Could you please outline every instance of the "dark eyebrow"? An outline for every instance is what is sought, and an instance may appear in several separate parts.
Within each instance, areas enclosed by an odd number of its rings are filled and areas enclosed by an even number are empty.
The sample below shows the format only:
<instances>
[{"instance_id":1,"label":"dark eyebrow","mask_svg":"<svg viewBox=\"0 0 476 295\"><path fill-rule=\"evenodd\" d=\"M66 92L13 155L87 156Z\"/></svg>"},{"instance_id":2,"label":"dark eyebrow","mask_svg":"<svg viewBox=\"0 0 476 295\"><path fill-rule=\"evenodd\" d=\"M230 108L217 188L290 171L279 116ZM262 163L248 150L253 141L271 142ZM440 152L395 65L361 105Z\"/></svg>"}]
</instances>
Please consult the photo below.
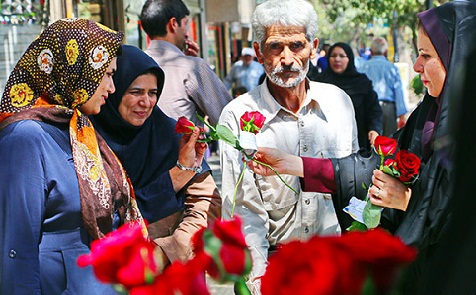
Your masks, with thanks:
<instances>
[{"instance_id":1,"label":"dark eyebrow","mask_svg":"<svg viewBox=\"0 0 476 295\"><path fill-rule=\"evenodd\" d=\"M146 89L138 87L132 87L128 89L130 90L128 91L134 90L138 90L142 91ZM152 88L150 89L148 90L150 91L158 91L158 88Z\"/></svg>"}]
</instances>

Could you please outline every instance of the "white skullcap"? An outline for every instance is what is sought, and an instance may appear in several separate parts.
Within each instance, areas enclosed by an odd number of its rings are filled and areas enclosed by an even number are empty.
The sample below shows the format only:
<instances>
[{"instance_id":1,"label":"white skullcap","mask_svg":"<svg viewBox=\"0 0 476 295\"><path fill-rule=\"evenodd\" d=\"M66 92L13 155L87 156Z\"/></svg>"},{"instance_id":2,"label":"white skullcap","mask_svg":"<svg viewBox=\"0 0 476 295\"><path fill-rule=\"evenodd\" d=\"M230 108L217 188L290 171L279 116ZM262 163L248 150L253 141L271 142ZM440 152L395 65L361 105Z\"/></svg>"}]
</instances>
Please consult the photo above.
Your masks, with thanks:
<instances>
[{"instance_id":1,"label":"white skullcap","mask_svg":"<svg viewBox=\"0 0 476 295\"><path fill-rule=\"evenodd\" d=\"M249 55L254 57L255 55L255 53L253 49L248 47L244 47L242 50L241 54L242 56Z\"/></svg>"}]
</instances>

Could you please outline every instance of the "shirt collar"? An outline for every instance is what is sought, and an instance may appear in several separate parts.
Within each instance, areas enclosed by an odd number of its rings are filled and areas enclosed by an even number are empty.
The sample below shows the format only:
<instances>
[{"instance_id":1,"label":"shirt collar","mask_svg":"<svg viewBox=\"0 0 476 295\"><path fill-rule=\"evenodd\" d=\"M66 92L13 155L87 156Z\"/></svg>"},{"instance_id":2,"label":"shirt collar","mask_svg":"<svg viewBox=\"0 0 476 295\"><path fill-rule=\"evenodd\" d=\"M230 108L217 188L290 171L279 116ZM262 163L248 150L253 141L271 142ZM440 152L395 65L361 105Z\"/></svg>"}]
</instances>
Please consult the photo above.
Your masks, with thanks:
<instances>
[{"instance_id":1,"label":"shirt collar","mask_svg":"<svg viewBox=\"0 0 476 295\"><path fill-rule=\"evenodd\" d=\"M279 104L274 98L271 94L267 85L267 77L260 86L259 85L262 99L262 103L259 107L260 112L266 117L265 124L274 119L278 114L281 111L285 112L297 118L297 115L292 112ZM306 80L309 86L306 92L306 97L303 105L300 112L304 109L309 107L313 108L317 108L319 104L317 99L318 97L316 91L312 91L310 86L310 82L307 77Z\"/></svg>"},{"instance_id":2,"label":"shirt collar","mask_svg":"<svg viewBox=\"0 0 476 295\"><path fill-rule=\"evenodd\" d=\"M171 43L167 41L161 40L151 40L149 45L148 49L165 48L166 50L170 50L175 52L178 53L185 55L178 47Z\"/></svg>"}]
</instances>

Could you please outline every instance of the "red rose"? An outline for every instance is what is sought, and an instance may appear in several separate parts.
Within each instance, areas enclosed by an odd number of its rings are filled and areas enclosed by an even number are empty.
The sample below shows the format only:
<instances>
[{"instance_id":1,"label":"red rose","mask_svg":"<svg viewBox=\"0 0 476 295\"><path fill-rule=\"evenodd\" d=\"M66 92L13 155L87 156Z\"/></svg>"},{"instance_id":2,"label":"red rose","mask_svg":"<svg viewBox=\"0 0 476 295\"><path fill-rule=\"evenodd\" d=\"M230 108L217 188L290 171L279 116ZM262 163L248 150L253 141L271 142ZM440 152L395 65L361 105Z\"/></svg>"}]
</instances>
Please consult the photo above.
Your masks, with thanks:
<instances>
[{"instance_id":1,"label":"red rose","mask_svg":"<svg viewBox=\"0 0 476 295\"><path fill-rule=\"evenodd\" d=\"M294 241L284 245L274 254L269 259L269 264L264 275L261 280L261 291L263 295L279 294L303 294L307 295L316 294L344 294L355 295L360 294L363 285L366 272L364 268L359 264L355 263L339 244L340 237L315 237L305 242L299 241Z\"/></svg>"},{"instance_id":2,"label":"red rose","mask_svg":"<svg viewBox=\"0 0 476 295\"><path fill-rule=\"evenodd\" d=\"M96 277L101 281L107 283L115 283L124 285L126 288L151 282L157 271L153 253L155 245L144 237L141 224L136 223L130 223L122 226L117 230L110 233L101 239L93 241L91 245L91 253L78 257L77 264L81 267L92 265Z\"/></svg>"},{"instance_id":3,"label":"red rose","mask_svg":"<svg viewBox=\"0 0 476 295\"><path fill-rule=\"evenodd\" d=\"M391 158L389 158L384 161L384 166L391 167L395 165L396 164L396 160Z\"/></svg>"},{"instance_id":4,"label":"red rose","mask_svg":"<svg viewBox=\"0 0 476 295\"><path fill-rule=\"evenodd\" d=\"M415 249L404 244L400 238L396 237L381 229L375 229L364 232L350 232L343 235L341 241L347 253L356 261L363 264L370 271L375 284L378 290L377 294L386 294L393 285L396 273L403 265L407 264L415 259L417 254Z\"/></svg>"},{"instance_id":5,"label":"red rose","mask_svg":"<svg viewBox=\"0 0 476 295\"><path fill-rule=\"evenodd\" d=\"M399 178L400 181L404 182L409 182L418 174L421 163L420 159L416 155L405 150L401 150L396 154L395 159L397 163L395 168L400 172L401 176Z\"/></svg>"},{"instance_id":6,"label":"red rose","mask_svg":"<svg viewBox=\"0 0 476 295\"><path fill-rule=\"evenodd\" d=\"M387 156L392 155L395 151L397 147L397 142L395 139L386 137L384 136L377 136L374 142L374 146L376 153L382 156Z\"/></svg>"},{"instance_id":7,"label":"red rose","mask_svg":"<svg viewBox=\"0 0 476 295\"><path fill-rule=\"evenodd\" d=\"M328 247L315 248L308 242L294 241L283 245L276 253L269 257L269 264L264 275L261 280L261 291L263 295L308 294L332 294L338 280L339 271L334 262L332 250Z\"/></svg>"},{"instance_id":8,"label":"red rose","mask_svg":"<svg viewBox=\"0 0 476 295\"><path fill-rule=\"evenodd\" d=\"M257 111L253 111L249 112L247 111L241 116L240 121L240 129L244 131L251 132L255 134L259 132L259 131L263 126L266 118L259 112Z\"/></svg>"},{"instance_id":9,"label":"red rose","mask_svg":"<svg viewBox=\"0 0 476 295\"><path fill-rule=\"evenodd\" d=\"M416 253L415 249L404 244L401 239L393 235L382 229L376 229L363 232L361 231L349 232L343 235L340 240L341 244L345 247L345 251L355 259L372 265L382 264L386 264L390 267L394 264L404 264L412 261L416 257Z\"/></svg>"},{"instance_id":10,"label":"red rose","mask_svg":"<svg viewBox=\"0 0 476 295\"><path fill-rule=\"evenodd\" d=\"M175 133L178 133L191 134L195 127L195 124L191 121L186 118L187 117L181 116L177 121L175 128Z\"/></svg>"},{"instance_id":11,"label":"red rose","mask_svg":"<svg viewBox=\"0 0 476 295\"><path fill-rule=\"evenodd\" d=\"M235 216L234 219L228 220L217 220L212 227L212 231L216 236L219 239L225 244L235 245L242 248L248 248L242 231L242 223L241 219L237 216Z\"/></svg>"},{"instance_id":12,"label":"red rose","mask_svg":"<svg viewBox=\"0 0 476 295\"><path fill-rule=\"evenodd\" d=\"M200 257L196 256L185 264L179 261L173 262L170 266L165 269L163 273L156 277L156 279L153 284L134 287L129 290L129 295L170 295L183 294L210 295L206 283L203 265L205 265L208 258L203 256Z\"/></svg>"},{"instance_id":13,"label":"red rose","mask_svg":"<svg viewBox=\"0 0 476 295\"><path fill-rule=\"evenodd\" d=\"M210 229L202 230L196 233L193 239L194 248L194 252L197 256L205 254L210 258L209 264L205 267L211 277L219 281L227 281L249 273L251 269L251 256L243 235L241 227L241 220L236 216L231 220L217 220Z\"/></svg>"},{"instance_id":14,"label":"red rose","mask_svg":"<svg viewBox=\"0 0 476 295\"><path fill-rule=\"evenodd\" d=\"M401 240L380 229L363 232L351 232L338 237L315 237L306 242L295 241L284 245L275 254L270 257L266 272L262 279L261 291L263 295L276 294L361 294L367 275L371 275L378 294L385 294L392 285L396 273L401 266L413 260L416 256L416 251L412 248L403 244Z\"/></svg>"}]
</instances>

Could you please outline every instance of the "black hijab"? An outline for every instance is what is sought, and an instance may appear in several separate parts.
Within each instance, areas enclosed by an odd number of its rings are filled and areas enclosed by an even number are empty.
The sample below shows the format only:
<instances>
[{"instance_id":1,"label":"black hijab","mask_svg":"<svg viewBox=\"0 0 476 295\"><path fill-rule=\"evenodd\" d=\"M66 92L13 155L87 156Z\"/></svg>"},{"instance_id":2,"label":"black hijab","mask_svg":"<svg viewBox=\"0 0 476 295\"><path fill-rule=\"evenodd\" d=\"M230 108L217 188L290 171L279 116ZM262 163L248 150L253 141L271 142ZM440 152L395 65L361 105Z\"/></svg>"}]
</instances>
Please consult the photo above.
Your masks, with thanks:
<instances>
[{"instance_id":1,"label":"black hijab","mask_svg":"<svg viewBox=\"0 0 476 295\"><path fill-rule=\"evenodd\" d=\"M172 168L176 163L178 156L180 135L175 134L174 130L176 121L168 117L156 106L151 115L142 126L134 126L125 121L121 116L118 110L122 97L130 85L138 76L151 71L157 76L158 86L157 98L161 94L164 83L164 72L153 59L141 50L133 46L127 45L122 45L122 55L117 58L117 70L113 77L116 88L116 92L109 96L102 108L100 114L92 117L93 123L97 131L101 134L122 163L130 178L135 189L139 189L155 180L159 174Z\"/></svg>"},{"instance_id":2,"label":"black hijab","mask_svg":"<svg viewBox=\"0 0 476 295\"><path fill-rule=\"evenodd\" d=\"M476 44L476 2L468 1L452 1L419 14L418 16L445 67L447 74L442 93L437 99L425 94L424 100L411 115L403 131L404 141L410 141L409 147L425 146L424 137L417 133L428 126L428 122L434 122L431 140L427 143L430 153L424 161L420 170L420 180L414 185L412 196L403 220L396 233L405 243L418 246L419 252L417 259L407 271L403 294L454 294L474 294L474 285L469 282L459 290L442 288L442 284L451 280L455 270L448 267L449 263L441 264L456 255L461 255L465 252L455 246L469 242L463 239L459 244L448 243L448 237L456 236L469 237L473 226L469 224L470 216L456 216L463 213L455 211L458 207L471 207L466 198L472 198L471 192L456 190L465 196L454 196L453 188L461 187L461 180L454 174L455 142L449 132L450 121L463 115L467 116L467 112L461 112L460 102L464 94L460 88L461 72L464 68L472 50ZM468 269L474 269L474 261L468 260ZM464 149L468 152L463 156L472 158L471 149ZM464 221L453 228L455 218ZM471 137L471 129L465 127L466 135ZM474 243L469 245L470 251L474 252ZM420 278L429 273L425 281ZM435 276L435 270L440 272ZM450 270L446 273L443 269Z\"/></svg>"},{"instance_id":3,"label":"black hijab","mask_svg":"<svg viewBox=\"0 0 476 295\"><path fill-rule=\"evenodd\" d=\"M431 247L440 241L441 237L445 235L445 228L451 214L451 209L448 205L451 197L450 192L454 180L453 175L452 161L454 156L454 142L448 133L449 121L449 110L459 105L460 95L454 88L459 78L458 73L462 70L476 41L476 2L466 1L452 1L419 14L418 16L447 71L446 78L442 93L437 99L426 94L422 102L411 115L399 140L400 148L409 148L418 153L418 146L429 149L430 153L426 155L424 150L420 153L423 157L422 167L420 171L420 180L416 183L403 221L396 233L407 243L419 246L420 250ZM422 133L426 128L429 122L434 122L431 140L426 144ZM454 112L453 116L460 116Z\"/></svg>"},{"instance_id":4,"label":"black hijab","mask_svg":"<svg viewBox=\"0 0 476 295\"><path fill-rule=\"evenodd\" d=\"M380 134L382 130L382 112L378 102L377 96L373 89L371 80L364 74L357 71L355 65L353 52L351 48L347 43L339 42L332 45L329 50L329 58L336 48L342 48L346 54L349 60L346 69L340 74L333 71L330 64L325 71L317 76L315 81L333 84L346 92L351 99L355 112L355 116L358 132L358 140L360 148L364 148L366 150L370 150L370 143L368 139L368 134L370 130L374 130Z\"/></svg>"},{"instance_id":5,"label":"black hijab","mask_svg":"<svg viewBox=\"0 0 476 295\"><path fill-rule=\"evenodd\" d=\"M355 95L367 95L372 87L371 82L366 75L357 71L355 64L354 54L351 48L348 44L342 42L338 42L331 46L328 52L328 56L331 56L336 47L342 48L345 52L349 60L347 67L343 73L339 74L334 72L330 66L317 78L317 81L328 83L332 84L337 86L346 92L351 98Z\"/></svg>"}]
</instances>

